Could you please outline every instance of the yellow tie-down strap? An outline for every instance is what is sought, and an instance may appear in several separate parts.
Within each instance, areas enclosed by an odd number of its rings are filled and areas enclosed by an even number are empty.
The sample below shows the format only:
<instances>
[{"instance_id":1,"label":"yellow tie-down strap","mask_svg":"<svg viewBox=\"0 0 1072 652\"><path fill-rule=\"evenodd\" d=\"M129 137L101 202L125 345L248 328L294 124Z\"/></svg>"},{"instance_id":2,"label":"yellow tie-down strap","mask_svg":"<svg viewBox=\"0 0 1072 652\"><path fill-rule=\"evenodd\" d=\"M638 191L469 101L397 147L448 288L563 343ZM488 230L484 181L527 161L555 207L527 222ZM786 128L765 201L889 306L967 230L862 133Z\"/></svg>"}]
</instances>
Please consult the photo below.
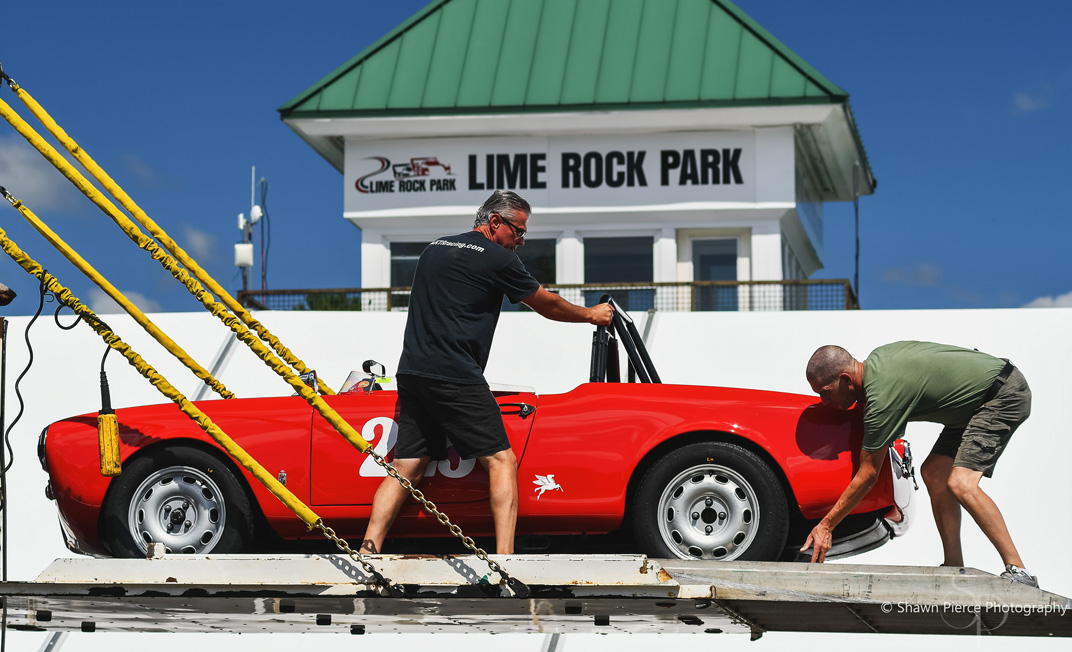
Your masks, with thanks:
<instances>
[{"instance_id":1,"label":"yellow tie-down strap","mask_svg":"<svg viewBox=\"0 0 1072 652\"><path fill-rule=\"evenodd\" d=\"M149 237L144 234L85 178L6 104L0 99L0 114L50 162L84 194L119 225L139 246L147 251L181 282L189 288L208 310L219 317L235 333L238 340L246 344L274 371L286 380L297 393L324 417L326 421L352 445L363 453L370 449L371 445L292 370L290 366L279 359L233 315L211 297L201 286Z\"/></svg>"},{"instance_id":2,"label":"yellow tie-down strap","mask_svg":"<svg viewBox=\"0 0 1072 652\"><path fill-rule=\"evenodd\" d=\"M0 114L75 186L114 221L140 248L144 249L190 291L210 312L219 318L271 368L281 376L353 446L363 453L370 454L391 471L391 467L371 450L371 445L292 371L291 366L305 374L309 370L171 239L130 198L51 118L26 92L0 71L2 76L25 104L77 160L123 204L176 258L170 256L136 226L46 142L5 103L0 99ZM359 554L341 540L306 506L294 496L182 395L112 333L52 277L14 245L0 229L4 249L28 272L47 281L48 288L80 315L89 314L92 325L111 347L122 352L135 367L245 468L311 528L318 527L387 587L396 589ZM523 586L475 545L466 544L511 586ZM242 318L241 322L210 296L201 285L176 263L175 258L192 271L232 310ZM286 359L289 365L278 358L241 323L248 324ZM465 542L468 538L441 513L436 517ZM100 436L102 473L106 472L106 454L107 440ZM325 394L335 393L318 378L319 389ZM52 243L63 251L65 247L57 236ZM416 498L422 497L419 491L410 489ZM100 426L99 434L108 430ZM409 483L399 478L404 487Z\"/></svg>"},{"instance_id":3,"label":"yellow tie-down strap","mask_svg":"<svg viewBox=\"0 0 1072 652\"><path fill-rule=\"evenodd\" d=\"M56 295L58 300L84 319L103 339L108 346L122 354L135 369L163 394L171 400L208 435L273 494L312 529L321 519L225 433L203 412L195 406L139 355L135 352L113 332L87 307L81 304L68 289L59 283L54 276L46 273L41 266L24 252L0 228L0 246L22 268L42 281L47 289Z\"/></svg>"},{"instance_id":4,"label":"yellow tie-down strap","mask_svg":"<svg viewBox=\"0 0 1072 652\"><path fill-rule=\"evenodd\" d=\"M19 200L4 191L4 195L27 221L66 258L89 278L129 314L147 332L169 352L177 358L199 378L221 396L228 399L235 397L219 380L215 378L155 324L134 304L45 224L41 221L39 217Z\"/></svg>"},{"instance_id":5,"label":"yellow tie-down strap","mask_svg":"<svg viewBox=\"0 0 1072 652\"><path fill-rule=\"evenodd\" d=\"M236 315L292 367L300 373L309 373L309 368L220 285L132 200L129 196L52 118L28 93L8 77L8 84L24 104L45 127L126 210L169 252L196 278L180 278L174 270L164 265L211 312L223 320L226 311L221 307L214 309L203 300L206 293L198 282L202 283ZM129 219L121 213L40 137L33 138L25 130L34 131L4 103L1 109L6 120L80 190L112 218L129 237L142 248L153 254L153 258L164 264L164 259L149 249L144 242L145 238ZM318 378L318 389L323 394L330 395L336 393ZM98 198L112 208L107 208Z\"/></svg>"}]
</instances>

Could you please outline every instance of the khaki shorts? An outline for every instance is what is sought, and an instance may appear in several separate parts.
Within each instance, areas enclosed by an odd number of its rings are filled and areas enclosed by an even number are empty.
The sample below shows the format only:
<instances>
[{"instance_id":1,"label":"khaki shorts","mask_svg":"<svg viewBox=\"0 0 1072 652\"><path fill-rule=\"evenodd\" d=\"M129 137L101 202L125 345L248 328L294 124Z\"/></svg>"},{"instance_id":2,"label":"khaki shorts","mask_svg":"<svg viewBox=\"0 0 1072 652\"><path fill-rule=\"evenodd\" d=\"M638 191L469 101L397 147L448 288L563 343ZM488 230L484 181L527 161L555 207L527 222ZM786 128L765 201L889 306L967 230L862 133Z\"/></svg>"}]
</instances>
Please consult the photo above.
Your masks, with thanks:
<instances>
[{"instance_id":1,"label":"khaki shorts","mask_svg":"<svg viewBox=\"0 0 1072 652\"><path fill-rule=\"evenodd\" d=\"M1019 369L1014 369L993 399L983 404L964 428L946 427L939 436L930 454L954 458L954 467L961 467L982 472L985 477L992 477L994 467L1012 435L1019 426L1030 415L1031 403L1031 390Z\"/></svg>"}]
</instances>

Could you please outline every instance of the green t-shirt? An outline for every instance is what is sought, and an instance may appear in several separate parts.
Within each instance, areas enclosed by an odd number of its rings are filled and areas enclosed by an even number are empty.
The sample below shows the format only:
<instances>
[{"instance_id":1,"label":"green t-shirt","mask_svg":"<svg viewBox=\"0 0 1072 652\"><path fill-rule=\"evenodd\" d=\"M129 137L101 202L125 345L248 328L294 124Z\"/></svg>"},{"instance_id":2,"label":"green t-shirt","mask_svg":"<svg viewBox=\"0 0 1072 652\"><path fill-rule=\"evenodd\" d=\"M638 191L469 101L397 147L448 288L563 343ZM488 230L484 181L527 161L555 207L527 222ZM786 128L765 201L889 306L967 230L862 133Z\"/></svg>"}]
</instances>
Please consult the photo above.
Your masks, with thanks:
<instances>
[{"instance_id":1,"label":"green t-shirt","mask_svg":"<svg viewBox=\"0 0 1072 652\"><path fill-rule=\"evenodd\" d=\"M927 342L903 341L876 348L864 362L863 386L865 395L864 416L865 433L862 448L868 452L886 448L897 438L903 436L907 421L927 421L954 427L966 426L1004 365L1004 360L974 350Z\"/></svg>"}]
</instances>

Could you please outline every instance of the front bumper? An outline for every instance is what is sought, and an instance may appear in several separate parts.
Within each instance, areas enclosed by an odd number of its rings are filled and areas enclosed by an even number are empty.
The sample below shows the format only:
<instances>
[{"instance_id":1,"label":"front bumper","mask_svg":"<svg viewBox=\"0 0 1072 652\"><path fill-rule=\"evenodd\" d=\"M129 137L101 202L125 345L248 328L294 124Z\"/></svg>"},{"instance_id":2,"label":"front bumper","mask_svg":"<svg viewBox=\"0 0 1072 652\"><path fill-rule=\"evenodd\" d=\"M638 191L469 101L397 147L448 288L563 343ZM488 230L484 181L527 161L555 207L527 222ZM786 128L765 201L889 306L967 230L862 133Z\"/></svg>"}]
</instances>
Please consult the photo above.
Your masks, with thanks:
<instances>
[{"instance_id":1,"label":"front bumper","mask_svg":"<svg viewBox=\"0 0 1072 652\"><path fill-rule=\"evenodd\" d=\"M840 539L835 539L830 550L826 555L826 559L833 559L844 558L864 553L882 546L894 536L884 519L876 519L874 523L870 528Z\"/></svg>"},{"instance_id":2,"label":"front bumper","mask_svg":"<svg viewBox=\"0 0 1072 652\"><path fill-rule=\"evenodd\" d=\"M828 559L845 558L873 550L883 545L892 538L902 536L914 521L916 506L915 493L917 489L912 454L908 442L898 439L889 449L892 486L893 505L884 513L875 511L873 521L861 528L852 525L854 532L840 537L835 536L832 547L825 557ZM810 553L801 553L789 546L786 552L792 552L796 561L810 561Z\"/></svg>"},{"instance_id":3,"label":"front bumper","mask_svg":"<svg viewBox=\"0 0 1072 652\"><path fill-rule=\"evenodd\" d=\"M63 516L62 512L57 509L59 523L66 547L71 551L78 554L88 555L89 553L81 548L78 540L73 530Z\"/></svg>"},{"instance_id":4,"label":"front bumper","mask_svg":"<svg viewBox=\"0 0 1072 652\"><path fill-rule=\"evenodd\" d=\"M893 537L898 537L904 534L913 522L917 503L915 493L917 489L912 455L909 443L904 440L897 440L890 448L890 459L893 478L893 488L894 504L884 516L884 520Z\"/></svg>"}]
</instances>

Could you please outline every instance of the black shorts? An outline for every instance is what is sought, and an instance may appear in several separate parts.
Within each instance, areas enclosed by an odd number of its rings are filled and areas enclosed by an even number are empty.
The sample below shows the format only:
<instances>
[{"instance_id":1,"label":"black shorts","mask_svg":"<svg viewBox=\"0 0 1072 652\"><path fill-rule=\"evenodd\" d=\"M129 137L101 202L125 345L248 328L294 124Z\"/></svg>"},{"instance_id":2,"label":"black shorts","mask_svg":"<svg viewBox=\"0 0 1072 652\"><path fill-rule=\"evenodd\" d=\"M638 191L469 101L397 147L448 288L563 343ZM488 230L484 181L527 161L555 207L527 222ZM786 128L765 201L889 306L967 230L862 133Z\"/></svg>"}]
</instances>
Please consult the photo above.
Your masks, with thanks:
<instances>
[{"instance_id":1,"label":"black shorts","mask_svg":"<svg viewBox=\"0 0 1072 652\"><path fill-rule=\"evenodd\" d=\"M445 459L448 442L453 445L463 460L487 456L509 449L510 445L501 415L501 410L488 386L481 384L456 384L409 374L397 376L399 403L399 426L395 459L410 459L428 456L435 461Z\"/></svg>"}]
</instances>

